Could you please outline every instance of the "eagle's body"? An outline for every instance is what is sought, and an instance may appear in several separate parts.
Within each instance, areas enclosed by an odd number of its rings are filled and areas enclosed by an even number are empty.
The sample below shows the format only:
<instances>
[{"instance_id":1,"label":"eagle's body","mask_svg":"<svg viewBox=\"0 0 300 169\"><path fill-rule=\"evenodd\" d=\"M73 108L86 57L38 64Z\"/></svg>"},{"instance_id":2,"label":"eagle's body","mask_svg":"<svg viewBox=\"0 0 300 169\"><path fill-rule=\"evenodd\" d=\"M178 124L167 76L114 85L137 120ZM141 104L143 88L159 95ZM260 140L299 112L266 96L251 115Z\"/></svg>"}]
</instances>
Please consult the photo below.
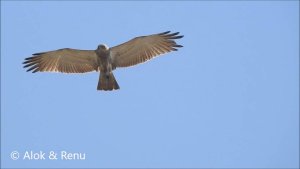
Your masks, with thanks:
<instances>
[{"instance_id":1,"label":"eagle's body","mask_svg":"<svg viewBox=\"0 0 300 169\"><path fill-rule=\"evenodd\" d=\"M110 54L110 49L105 45L101 45L103 44L99 45L95 52L97 55L98 71L99 69L101 73L100 74L98 83L97 90L108 90L119 89L119 86L113 75L112 70L113 70L117 67L113 67L112 58Z\"/></svg>"},{"instance_id":2,"label":"eagle's body","mask_svg":"<svg viewBox=\"0 0 300 169\"><path fill-rule=\"evenodd\" d=\"M176 47L182 47L181 45L177 45L173 39L178 39L184 36L176 36L180 33L169 34L169 31L163 33L146 36L137 37L120 45L110 48L105 45L99 45L96 50L82 50L66 48L53 51L37 53L33 54L33 57L25 58L24 67L30 67L27 71L31 71L34 73L39 71L42 72L46 71L51 72L76 73L84 73L94 71L100 71L100 75L97 90L110 90L119 89L119 86L114 76L112 71L118 67L127 67L142 63L156 56L172 51L177 51Z\"/></svg>"},{"instance_id":3,"label":"eagle's body","mask_svg":"<svg viewBox=\"0 0 300 169\"><path fill-rule=\"evenodd\" d=\"M96 48L95 52L97 55L97 62L99 66L100 71L103 72L111 72L113 70L112 63L112 57L111 59L109 48L105 45L101 45L103 44L99 45L97 49Z\"/></svg>"}]
</instances>

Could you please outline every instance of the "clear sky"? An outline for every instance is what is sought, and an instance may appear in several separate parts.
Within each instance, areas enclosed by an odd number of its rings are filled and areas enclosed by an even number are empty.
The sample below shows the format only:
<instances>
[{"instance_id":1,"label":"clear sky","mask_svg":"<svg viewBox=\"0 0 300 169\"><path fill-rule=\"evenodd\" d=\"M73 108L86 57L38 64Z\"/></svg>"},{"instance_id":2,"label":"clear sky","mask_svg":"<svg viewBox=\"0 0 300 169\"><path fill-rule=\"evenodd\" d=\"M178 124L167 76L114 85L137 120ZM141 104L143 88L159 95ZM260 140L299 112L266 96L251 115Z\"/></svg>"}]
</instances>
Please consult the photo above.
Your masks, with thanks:
<instances>
[{"instance_id":1,"label":"clear sky","mask_svg":"<svg viewBox=\"0 0 300 169\"><path fill-rule=\"evenodd\" d=\"M1 2L1 154L2 167L36 167L41 168L48 167L82 167L86 168L123 167L152 167L245 168L299 168L299 1L236 1L220 2L196 1L182 2L178 1L118 2L75 1L53 2L6 2ZM96 49L98 44L104 43L110 46L114 46L138 36L169 31L180 31L184 38L176 41L184 47L179 50L157 58L149 62L133 67L115 70L114 74L121 88L118 92L97 92L98 73L77 74L41 73L34 74L26 72L21 65L24 59L33 53L69 47L77 49ZM25 151L43 152L47 155L52 151L59 154L63 151L70 153L85 153L85 160L49 160L33 160L23 159ZM12 151L18 151L19 159L11 160Z\"/></svg>"}]
</instances>

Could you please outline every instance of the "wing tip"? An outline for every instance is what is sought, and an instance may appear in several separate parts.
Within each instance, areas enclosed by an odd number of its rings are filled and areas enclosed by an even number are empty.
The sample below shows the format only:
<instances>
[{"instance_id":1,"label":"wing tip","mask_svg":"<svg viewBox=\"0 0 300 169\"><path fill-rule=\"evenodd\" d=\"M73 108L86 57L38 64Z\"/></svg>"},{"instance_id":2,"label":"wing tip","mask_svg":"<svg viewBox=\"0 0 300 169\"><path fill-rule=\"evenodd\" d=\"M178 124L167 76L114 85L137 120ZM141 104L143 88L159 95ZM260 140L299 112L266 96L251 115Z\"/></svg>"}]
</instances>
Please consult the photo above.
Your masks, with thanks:
<instances>
[{"instance_id":1,"label":"wing tip","mask_svg":"<svg viewBox=\"0 0 300 169\"><path fill-rule=\"evenodd\" d=\"M24 59L26 60L30 60L36 57L37 56L31 56L33 57L28 57ZM33 55L34 55L34 54L33 53Z\"/></svg>"},{"instance_id":2,"label":"wing tip","mask_svg":"<svg viewBox=\"0 0 300 169\"><path fill-rule=\"evenodd\" d=\"M170 33L172 31L166 31L164 32L158 34L160 35L165 35Z\"/></svg>"},{"instance_id":3,"label":"wing tip","mask_svg":"<svg viewBox=\"0 0 300 169\"><path fill-rule=\"evenodd\" d=\"M164 37L168 39L180 39L184 37L184 35L180 35L179 36L180 32L170 33L172 31L168 31L158 34L159 35Z\"/></svg>"},{"instance_id":4,"label":"wing tip","mask_svg":"<svg viewBox=\"0 0 300 169\"><path fill-rule=\"evenodd\" d=\"M37 56L38 56L43 54L47 52L40 52L39 53L35 53L31 54L34 56L32 57Z\"/></svg>"},{"instance_id":5,"label":"wing tip","mask_svg":"<svg viewBox=\"0 0 300 169\"><path fill-rule=\"evenodd\" d=\"M181 36L173 36L172 39L180 39L184 37L184 35L179 35Z\"/></svg>"},{"instance_id":6,"label":"wing tip","mask_svg":"<svg viewBox=\"0 0 300 169\"><path fill-rule=\"evenodd\" d=\"M33 71L29 69L25 71L27 72L36 73L36 71Z\"/></svg>"},{"instance_id":7,"label":"wing tip","mask_svg":"<svg viewBox=\"0 0 300 169\"><path fill-rule=\"evenodd\" d=\"M26 72L30 72L35 73L39 71L39 68L36 62L37 61L42 57L40 56L46 52L41 52L37 53L33 53L31 57L28 57L23 60L26 60L21 63L24 64L23 68L27 68Z\"/></svg>"},{"instance_id":8,"label":"wing tip","mask_svg":"<svg viewBox=\"0 0 300 169\"><path fill-rule=\"evenodd\" d=\"M35 73L39 71L37 68L36 70L32 71L32 73Z\"/></svg>"},{"instance_id":9,"label":"wing tip","mask_svg":"<svg viewBox=\"0 0 300 169\"><path fill-rule=\"evenodd\" d=\"M180 48L184 46L180 45L176 45L178 44L174 45L174 47Z\"/></svg>"}]
</instances>

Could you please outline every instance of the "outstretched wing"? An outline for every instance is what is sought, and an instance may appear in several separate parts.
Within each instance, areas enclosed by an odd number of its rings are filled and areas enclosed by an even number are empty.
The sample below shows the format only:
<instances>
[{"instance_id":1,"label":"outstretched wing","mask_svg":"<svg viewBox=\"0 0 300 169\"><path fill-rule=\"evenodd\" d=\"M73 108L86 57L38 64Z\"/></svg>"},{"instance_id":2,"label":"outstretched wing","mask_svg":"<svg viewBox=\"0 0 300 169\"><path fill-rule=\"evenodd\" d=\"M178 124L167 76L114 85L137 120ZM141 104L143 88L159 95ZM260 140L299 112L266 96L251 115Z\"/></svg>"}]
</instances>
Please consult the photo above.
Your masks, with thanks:
<instances>
[{"instance_id":1,"label":"outstretched wing","mask_svg":"<svg viewBox=\"0 0 300 169\"><path fill-rule=\"evenodd\" d=\"M97 56L94 50L79 50L75 49L65 48L66 49L61 49L53 51L38 53L33 54L33 56L31 57L26 58L24 62L23 61L24 67L29 69L26 71L31 71L34 73L39 71L40 72L48 71L49 72L53 72L76 73L83 73L93 71L97 71Z\"/></svg>"},{"instance_id":2,"label":"outstretched wing","mask_svg":"<svg viewBox=\"0 0 300 169\"><path fill-rule=\"evenodd\" d=\"M146 36L143 36L137 37L129 41L119 45L111 48L110 50L113 63L114 66L119 67L123 67L132 66L137 64L142 63L155 57L162 54L177 50L176 48L182 47L183 46L177 44L174 40L175 39L179 39L183 37L184 36L178 36L179 32L174 33L170 34L170 31L166 32L163 32L163 33Z\"/></svg>"}]
</instances>

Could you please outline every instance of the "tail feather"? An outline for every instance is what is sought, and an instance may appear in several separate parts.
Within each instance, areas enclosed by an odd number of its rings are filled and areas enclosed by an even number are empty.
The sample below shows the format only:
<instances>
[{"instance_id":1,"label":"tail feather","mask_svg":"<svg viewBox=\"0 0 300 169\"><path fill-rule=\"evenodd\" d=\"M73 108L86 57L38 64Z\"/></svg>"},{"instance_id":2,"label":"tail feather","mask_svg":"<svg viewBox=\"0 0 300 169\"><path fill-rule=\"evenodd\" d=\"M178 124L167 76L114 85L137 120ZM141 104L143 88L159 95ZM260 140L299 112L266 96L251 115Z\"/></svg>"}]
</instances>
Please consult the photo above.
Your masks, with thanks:
<instances>
[{"instance_id":1,"label":"tail feather","mask_svg":"<svg viewBox=\"0 0 300 169\"><path fill-rule=\"evenodd\" d=\"M108 91L115 90L119 89L119 86L112 72L111 72L107 74L103 73L100 73L97 89L98 90L103 90L107 91L108 89Z\"/></svg>"}]
</instances>

